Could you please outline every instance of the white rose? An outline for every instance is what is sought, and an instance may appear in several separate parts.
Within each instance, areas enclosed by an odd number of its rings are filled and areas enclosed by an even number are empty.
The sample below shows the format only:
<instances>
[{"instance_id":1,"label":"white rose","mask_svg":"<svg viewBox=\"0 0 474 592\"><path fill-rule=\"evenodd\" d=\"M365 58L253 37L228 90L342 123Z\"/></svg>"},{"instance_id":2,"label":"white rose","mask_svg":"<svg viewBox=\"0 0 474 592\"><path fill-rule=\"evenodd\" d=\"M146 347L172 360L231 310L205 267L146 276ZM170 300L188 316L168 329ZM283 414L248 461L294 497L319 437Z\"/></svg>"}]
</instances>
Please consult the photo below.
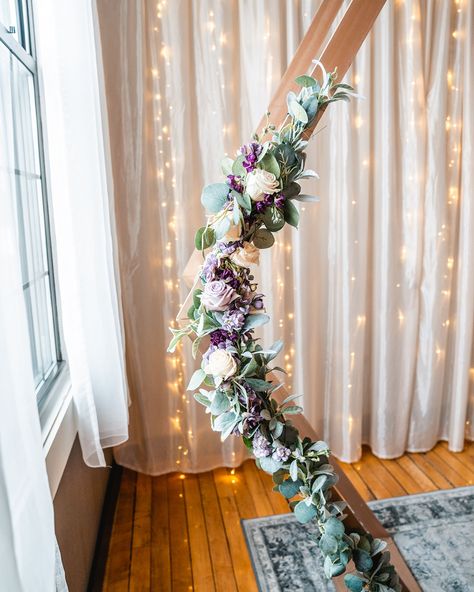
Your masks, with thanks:
<instances>
[{"instance_id":1,"label":"white rose","mask_svg":"<svg viewBox=\"0 0 474 592\"><path fill-rule=\"evenodd\" d=\"M234 358L230 353L223 349L217 349L209 355L207 366L204 369L206 373L211 375L215 378L226 380L237 372L237 364Z\"/></svg>"},{"instance_id":2,"label":"white rose","mask_svg":"<svg viewBox=\"0 0 474 592\"><path fill-rule=\"evenodd\" d=\"M231 256L231 260L236 264L243 267L247 267L251 264L259 265L259 249L252 244L248 242L244 242L242 247L238 248Z\"/></svg>"},{"instance_id":3,"label":"white rose","mask_svg":"<svg viewBox=\"0 0 474 592\"><path fill-rule=\"evenodd\" d=\"M256 169L247 175L246 191L253 201L262 201L265 194L273 194L279 190L279 183L274 174L261 169Z\"/></svg>"}]
</instances>

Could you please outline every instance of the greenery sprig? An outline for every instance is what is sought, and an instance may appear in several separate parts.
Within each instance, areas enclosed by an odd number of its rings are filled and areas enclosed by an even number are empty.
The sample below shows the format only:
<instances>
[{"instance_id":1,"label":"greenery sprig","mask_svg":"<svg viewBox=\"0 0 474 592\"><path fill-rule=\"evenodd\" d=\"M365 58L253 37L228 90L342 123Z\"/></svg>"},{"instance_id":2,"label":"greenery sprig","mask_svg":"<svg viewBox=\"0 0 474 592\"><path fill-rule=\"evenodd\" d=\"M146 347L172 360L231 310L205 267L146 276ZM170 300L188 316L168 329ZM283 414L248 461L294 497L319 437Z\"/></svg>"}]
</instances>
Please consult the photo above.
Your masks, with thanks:
<instances>
[{"instance_id":1,"label":"greenery sprig","mask_svg":"<svg viewBox=\"0 0 474 592\"><path fill-rule=\"evenodd\" d=\"M353 592L399 592L401 587L385 543L365 532L346 532L344 524L345 503L333 499L332 488L337 483L337 475L328 460L329 450L326 443L301 437L290 418L303 410L293 403L297 395L288 396L280 405L272 395L283 385L270 379L269 374L285 371L272 363L284 345L280 340L265 350L254 336L254 330L270 319L264 312L263 297L257 291L250 265L258 263L259 250L273 246L275 234L286 224L298 227L299 213L294 203L318 201L315 197L301 193L300 180L318 176L315 172L305 168L306 131L321 109L338 100L347 100L355 93L349 85L336 82L336 72L326 73L321 63L315 63L322 71L322 81L307 75L298 77L299 93L288 93L288 117L278 129L268 120L260 136L255 135L252 142L242 147L235 159L225 158L222 163L225 182L210 184L203 189L201 200L209 215L207 224L196 232L195 246L203 252L204 262L199 274L200 286L195 289L186 326L174 330L168 351L173 352L183 336L193 337L193 357L206 344L200 368L194 372L188 387L210 415L212 429L221 432L222 441L232 434L240 436L256 458L257 466L272 475L276 490L289 500L296 519L302 523L314 521L317 526L316 540L323 556L325 575L330 579L345 572L352 561L355 570L344 577L345 586ZM272 139L262 141L269 132Z\"/></svg>"}]
</instances>

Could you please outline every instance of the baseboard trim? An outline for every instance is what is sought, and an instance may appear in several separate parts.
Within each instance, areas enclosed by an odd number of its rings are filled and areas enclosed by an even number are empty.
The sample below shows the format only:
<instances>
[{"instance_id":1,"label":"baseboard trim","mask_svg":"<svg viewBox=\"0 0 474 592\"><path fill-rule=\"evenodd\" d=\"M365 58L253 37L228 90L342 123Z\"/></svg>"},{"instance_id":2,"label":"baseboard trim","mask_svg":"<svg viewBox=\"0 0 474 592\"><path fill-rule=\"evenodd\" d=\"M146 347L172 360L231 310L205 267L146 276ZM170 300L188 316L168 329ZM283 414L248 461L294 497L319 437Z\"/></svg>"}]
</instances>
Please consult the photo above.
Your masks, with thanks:
<instances>
[{"instance_id":1,"label":"baseboard trim","mask_svg":"<svg viewBox=\"0 0 474 592\"><path fill-rule=\"evenodd\" d=\"M102 592L109 547L118 497L119 494L123 468L114 462L112 468L109 478L100 520L93 560L88 583L87 592Z\"/></svg>"}]
</instances>

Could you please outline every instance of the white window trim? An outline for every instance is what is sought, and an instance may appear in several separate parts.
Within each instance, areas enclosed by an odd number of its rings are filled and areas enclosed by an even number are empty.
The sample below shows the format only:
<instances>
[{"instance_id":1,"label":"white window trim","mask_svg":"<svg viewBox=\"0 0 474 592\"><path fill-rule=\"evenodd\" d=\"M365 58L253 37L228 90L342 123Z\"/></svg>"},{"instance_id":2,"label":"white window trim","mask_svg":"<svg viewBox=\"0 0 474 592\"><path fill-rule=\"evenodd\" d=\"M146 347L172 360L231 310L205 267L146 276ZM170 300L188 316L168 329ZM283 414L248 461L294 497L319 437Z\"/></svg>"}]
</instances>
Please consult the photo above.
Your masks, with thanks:
<instances>
[{"instance_id":1,"label":"white window trim","mask_svg":"<svg viewBox=\"0 0 474 592\"><path fill-rule=\"evenodd\" d=\"M49 394L44 406L40 411L40 417L44 454L50 488L53 500L56 494L69 457L77 434L77 427L72 396L72 388L68 368L64 367L57 378Z\"/></svg>"}]
</instances>

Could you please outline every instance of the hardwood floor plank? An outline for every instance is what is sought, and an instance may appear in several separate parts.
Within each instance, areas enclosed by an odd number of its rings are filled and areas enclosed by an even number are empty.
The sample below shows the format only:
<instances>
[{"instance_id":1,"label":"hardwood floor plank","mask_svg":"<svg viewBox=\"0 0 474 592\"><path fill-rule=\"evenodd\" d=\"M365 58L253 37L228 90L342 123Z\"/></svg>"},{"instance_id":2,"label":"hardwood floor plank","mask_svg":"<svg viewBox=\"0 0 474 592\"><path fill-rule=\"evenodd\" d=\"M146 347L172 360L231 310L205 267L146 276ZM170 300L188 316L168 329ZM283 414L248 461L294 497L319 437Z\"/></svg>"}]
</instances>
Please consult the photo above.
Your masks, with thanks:
<instances>
[{"instance_id":1,"label":"hardwood floor plank","mask_svg":"<svg viewBox=\"0 0 474 592\"><path fill-rule=\"evenodd\" d=\"M463 451L459 452L455 452L450 451L447 442L440 442L438 445L442 447L451 455L455 454L458 459L470 470L474 470L474 442L467 442L465 447Z\"/></svg>"},{"instance_id":2,"label":"hardwood floor plank","mask_svg":"<svg viewBox=\"0 0 474 592\"><path fill-rule=\"evenodd\" d=\"M173 473L168 476L168 495L169 523L171 554L171 570L173 589L182 592L193 589L191 558L183 485L183 481L180 479L179 474Z\"/></svg>"},{"instance_id":3,"label":"hardwood floor plank","mask_svg":"<svg viewBox=\"0 0 474 592\"><path fill-rule=\"evenodd\" d=\"M345 473L354 485L357 490L364 500L367 501L375 499L375 497L369 487L362 478L359 472L354 468L352 464L344 463L340 462L339 464Z\"/></svg>"},{"instance_id":4,"label":"hardwood floor plank","mask_svg":"<svg viewBox=\"0 0 474 592\"><path fill-rule=\"evenodd\" d=\"M247 519L257 517L257 512L253 497L250 492L242 466L235 469L220 469L216 470L224 477L225 475L231 486L239 513L241 519ZM215 470L213 474L217 474Z\"/></svg>"},{"instance_id":5,"label":"hardwood floor plank","mask_svg":"<svg viewBox=\"0 0 474 592\"><path fill-rule=\"evenodd\" d=\"M364 463L369 470L373 471L379 480L389 492L391 497L396 497L406 495L408 492L390 472L385 464L387 461L377 458L369 449L365 449L363 457Z\"/></svg>"},{"instance_id":6,"label":"hardwood floor plank","mask_svg":"<svg viewBox=\"0 0 474 592\"><path fill-rule=\"evenodd\" d=\"M429 463L424 453L409 453L405 455L408 458L436 485L438 489L448 489L452 488L452 485L439 470L430 463Z\"/></svg>"},{"instance_id":7,"label":"hardwood floor plank","mask_svg":"<svg viewBox=\"0 0 474 592\"><path fill-rule=\"evenodd\" d=\"M410 458L405 455L395 460L413 480L419 483L423 492L436 491L438 488L434 481L427 476L425 472Z\"/></svg>"},{"instance_id":8,"label":"hardwood floor plank","mask_svg":"<svg viewBox=\"0 0 474 592\"><path fill-rule=\"evenodd\" d=\"M458 453L453 453L447 450L440 445L437 445L433 451L437 455L441 458L454 470L455 470L464 481L464 485L472 485L474 481L474 467L470 467L463 463L458 457Z\"/></svg>"},{"instance_id":9,"label":"hardwood floor plank","mask_svg":"<svg viewBox=\"0 0 474 592\"><path fill-rule=\"evenodd\" d=\"M152 478L152 508L151 531L151 592L171 592L173 588L171 578L170 536L169 529L168 493L167 480L166 475Z\"/></svg>"},{"instance_id":10,"label":"hardwood floor plank","mask_svg":"<svg viewBox=\"0 0 474 592\"><path fill-rule=\"evenodd\" d=\"M259 517L267 516L273 514L273 509L266 492L260 480L257 475L258 470L253 460L248 460L243 463L242 468L247 486L255 504L256 514Z\"/></svg>"},{"instance_id":11,"label":"hardwood floor plank","mask_svg":"<svg viewBox=\"0 0 474 592\"><path fill-rule=\"evenodd\" d=\"M185 499L191 557L193 584L193 589L197 592L211 592L215 591L214 579L208 543L208 539L198 479L196 475L187 475L183 481L184 485Z\"/></svg>"},{"instance_id":12,"label":"hardwood floor plank","mask_svg":"<svg viewBox=\"0 0 474 592\"><path fill-rule=\"evenodd\" d=\"M417 494L425 491L424 487L408 473L404 469L395 459L393 460L381 460L382 465L386 468L397 482L402 485L403 489L409 494Z\"/></svg>"},{"instance_id":13,"label":"hardwood floor plank","mask_svg":"<svg viewBox=\"0 0 474 592\"><path fill-rule=\"evenodd\" d=\"M443 459L439 456L433 450L423 454L424 456L429 463L436 468L439 472L443 474L446 479L450 482L451 486L458 487L462 486L466 484L465 479L461 476Z\"/></svg>"},{"instance_id":14,"label":"hardwood floor plank","mask_svg":"<svg viewBox=\"0 0 474 592\"><path fill-rule=\"evenodd\" d=\"M109 550L108 566L106 572L106 584L108 592L128 592L129 588L129 581L134 512L136 479L136 473L128 469L124 468L123 470L119 496L117 504Z\"/></svg>"},{"instance_id":15,"label":"hardwood floor plank","mask_svg":"<svg viewBox=\"0 0 474 592\"><path fill-rule=\"evenodd\" d=\"M214 481L218 496L225 529L227 534L236 581L239 592L257 592L257 587L243 533L240 521L240 516L233 492L231 481L225 470L217 469L213 471Z\"/></svg>"},{"instance_id":16,"label":"hardwood floor plank","mask_svg":"<svg viewBox=\"0 0 474 592\"><path fill-rule=\"evenodd\" d=\"M198 474L198 478L203 508L205 509L204 516L206 524L206 530L209 543L210 554L216 592L237 592L237 586L234 574L230 551L220 507L218 496L215 487L213 476L211 472Z\"/></svg>"},{"instance_id":17,"label":"hardwood floor plank","mask_svg":"<svg viewBox=\"0 0 474 592\"><path fill-rule=\"evenodd\" d=\"M151 518L152 496L152 480L150 476L138 473L136 483L136 494L131 558L130 575L130 592L149 592L151 585L151 565L150 561L151 541Z\"/></svg>"}]
</instances>

